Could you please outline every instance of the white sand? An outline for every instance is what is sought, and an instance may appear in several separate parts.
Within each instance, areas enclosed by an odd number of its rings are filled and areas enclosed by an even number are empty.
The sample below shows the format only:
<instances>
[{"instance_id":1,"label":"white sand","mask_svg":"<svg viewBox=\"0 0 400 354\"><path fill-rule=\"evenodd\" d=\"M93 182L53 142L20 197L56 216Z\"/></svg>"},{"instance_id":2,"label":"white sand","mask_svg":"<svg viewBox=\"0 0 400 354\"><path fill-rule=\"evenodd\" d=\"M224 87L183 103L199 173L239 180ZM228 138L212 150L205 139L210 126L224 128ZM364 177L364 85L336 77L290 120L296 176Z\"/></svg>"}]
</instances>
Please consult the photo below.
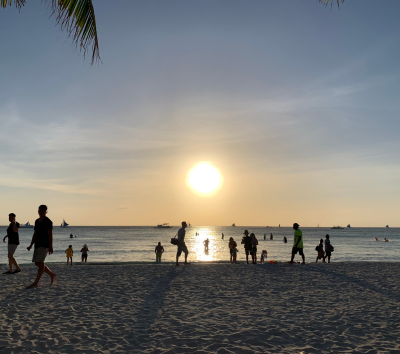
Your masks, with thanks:
<instances>
[{"instance_id":1,"label":"white sand","mask_svg":"<svg viewBox=\"0 0 400 354\"><path fill-rule=\"evenodd\" d=\"M298 265L280 264L253 265L207 264L194 264L177 268L171 264L90 265L69 267L57 265L51 268L60 275L58 283L50 287L48 275L43 276L40 289L24 290L35 278L36 267L25 267L21 274L1 276L0 299L1 303L0 322L0 353L230 353L400 353L400 263L334 263Z\"/></svg>"}]
</instances>

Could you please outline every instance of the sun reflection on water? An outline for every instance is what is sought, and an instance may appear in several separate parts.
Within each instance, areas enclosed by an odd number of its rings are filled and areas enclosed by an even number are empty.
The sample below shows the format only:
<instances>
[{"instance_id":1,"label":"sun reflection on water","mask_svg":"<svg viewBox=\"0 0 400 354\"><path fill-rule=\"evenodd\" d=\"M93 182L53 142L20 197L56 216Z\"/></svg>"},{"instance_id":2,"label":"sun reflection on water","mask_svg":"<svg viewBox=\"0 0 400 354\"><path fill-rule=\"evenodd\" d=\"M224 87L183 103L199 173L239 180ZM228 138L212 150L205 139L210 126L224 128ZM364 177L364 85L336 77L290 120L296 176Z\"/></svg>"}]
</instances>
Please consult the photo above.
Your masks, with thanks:
<instances>
[{"instance_id":1,"label":"sun reflection on water","mask_svg":"<svg viewBox=\"0 0 400 354\"><path fill-rule=\"evenodd\" d=\"M210 261L214 261L218 260L218 254L220 247L219 243L217 241L219 236L212 232L211 228L204 227L193 230L191 237L193 243L191 248L191 252L190 259L197 262L199 261L204 262ZM205 252L204 241L208 238L209 240L209 250ZM196 231L200 235L196 236Z\"/></svg>"}]
</instances>

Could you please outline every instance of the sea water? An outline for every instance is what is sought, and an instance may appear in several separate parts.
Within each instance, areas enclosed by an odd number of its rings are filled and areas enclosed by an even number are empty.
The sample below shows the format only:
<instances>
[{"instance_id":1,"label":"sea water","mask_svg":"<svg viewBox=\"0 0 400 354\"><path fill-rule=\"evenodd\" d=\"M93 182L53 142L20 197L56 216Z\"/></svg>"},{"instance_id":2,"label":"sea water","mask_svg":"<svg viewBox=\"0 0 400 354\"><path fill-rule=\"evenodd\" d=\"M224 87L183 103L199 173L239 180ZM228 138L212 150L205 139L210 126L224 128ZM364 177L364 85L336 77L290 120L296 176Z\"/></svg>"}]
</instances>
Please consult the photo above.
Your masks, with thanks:
<instances>
[{"instance_id":1,"label":"sea water","mask_svg":"<svg viewBox=\"0 0 400 354\"><path fill-rule=\"evenodd\" d=\"M53 231L54 235L53 247L55 252L47 257L46 262L66 262L65 251L71 244L73 248L75 262L80 261L80 251L84 244L89 245L88 262L155 262L155 257L154 249L160 241L165 250L161 261L174 261L177 247L170 243L171 238L177 234L178 226L168 229L159 229L152 227L71 227L63 228L56 226ZM258 261L262 250L268 250L268 260L289 261L293 244L293 229L289 227L263 227L239 226L235 227L213 226L192 226L186 229L186 244L190 253L188 259L192 262L229 261L230 257L228 243L231 236L238 244L238 261L245 260L244 248L241 241L245 229L255 234L259 242L257 257ZM315 248L321 238L325 240L325 235L329 234L334 250L331 260L335 262L352 261L394 262L399 260L400 242L400 228L348 228L336 230L321 227L317 228L301 227L304 243L304 252L307 262L315 262L317 254ZM27 251L34 229L24 229L19 230L20 238L20 245L15 254L17 261L22 264L31 262L33 250ZM4 265L7 261L7 243L0 243L0 263ZM203 242L207 237L210 241L209 251L205 252ZM0 226L2 235L6 235L7 226ZM375 237L380 239L387 238L389 242L375 242ZM285 235L289 241L285 244L282 240ZM301 257L297 255L295 259L300 261ZM274 240L269 240L272 232ZM181 261L185 260L182 253ZM71 233L76 237L70 238ZM221 239L224 232L224 240Z\"/></svg>"}]
</instances>

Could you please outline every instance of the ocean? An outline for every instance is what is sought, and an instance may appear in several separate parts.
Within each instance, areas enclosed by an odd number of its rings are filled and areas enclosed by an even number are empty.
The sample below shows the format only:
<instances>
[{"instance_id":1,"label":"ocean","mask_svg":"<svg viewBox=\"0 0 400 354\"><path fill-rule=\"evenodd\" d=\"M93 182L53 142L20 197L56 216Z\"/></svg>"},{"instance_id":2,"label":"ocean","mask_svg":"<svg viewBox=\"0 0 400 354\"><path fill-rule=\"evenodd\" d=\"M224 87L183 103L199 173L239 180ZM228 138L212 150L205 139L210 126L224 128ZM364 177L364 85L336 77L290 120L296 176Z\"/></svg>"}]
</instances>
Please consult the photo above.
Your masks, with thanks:
<instances>
[{"instance_id":1,"label":"ocean","mask_svg":"<svg viewBox=\"0 0 400 354\"><path fill-rule=\"evenodd\" d=\"M170 243L170 239L175 236L179 228L177 226L170 229L159 229L152 227L72 227L62 228L57 225L54 229L54 253L46 258L46 262L66 262L65 251L69 245L73 246L75 263L80 261L80 251L85 242L89 248L88 262L155 262L154 248L160 241L165 249L162 260L171 262L175 260L176 252L176 247ZM189 250L189 262L229 261L229 254L228 241L231 236L238 244L238 261L245 260L244 248L240 243L245 229L254 232L259 242L258 249L258 260L262 250L268 250L268 260L289 261L293 242L293 229L289 227L262 227L240 226L235 227L215 226L192 226L186 229L186 244ZM348 261L395 262L399 260L400 237L400 228L348 228L337 230L322 227L316 228L301 227L303 234L306 262L315 262L317 253L315 249L321 238L325 239L326 234L330 235L331 242L335 250L332 254L332 262L339 262ZM27 251L34 229L20 229L20 245L15 254L17 261L22 264L30 263L33 251ZM1 264L7 264L7 243L1 243L0 252L0 260ZM210 241L209 252L205 253L203 242L208 237ZM2 235L6 235L7 226L0 226ZM375 237L380 239L387 238L389 242L376 242ZM283 243L283 236L288 238L288 244ZM273 240L268 239L272 232ZM77 237L70 238L71 233ZM301 260L298 254L295 259ZM224 240L220 237L224 232ZM267 240L263 240L266 233ZM181 261L185 260L182 254ZM195 236L196 232L200 235Z\"/></svg>"}]
</instances>

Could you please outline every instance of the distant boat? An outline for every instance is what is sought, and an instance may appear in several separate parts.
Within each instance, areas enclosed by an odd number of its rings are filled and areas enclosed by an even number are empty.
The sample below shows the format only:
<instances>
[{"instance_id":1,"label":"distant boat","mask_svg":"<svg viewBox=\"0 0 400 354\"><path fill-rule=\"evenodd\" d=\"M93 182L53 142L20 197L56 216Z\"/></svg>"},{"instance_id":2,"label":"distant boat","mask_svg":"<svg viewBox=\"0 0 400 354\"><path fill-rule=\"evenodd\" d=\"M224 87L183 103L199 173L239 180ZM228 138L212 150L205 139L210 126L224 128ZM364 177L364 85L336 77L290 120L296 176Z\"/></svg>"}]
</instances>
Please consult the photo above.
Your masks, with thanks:
<instances>
[{"instance_id":1,"label":"distant boat","mask_svg":"<svg viewBox=\"0 0 400 354\"><path fill-rule=\"evenodd\" d=\"M387 225L384 227L389 228L389 226Z\"/></svg>"},{"instance_id":2,"label":"distant boat","mask_svg":"<svg viewBox=\"0 0 400 354\"><path fill-rule=\"evenodd\" d=\"M20 228L33 228L34 226L29 223L29 220L26 224L20 225Z\"/></svg>"},{"instance_id":3,"label":"distant boat","mask_svg":"<svg viewBox=\"0 0 400 354\"><path fill-rule=\"evenodd\" d=\"M230 226L235 227L236 227L235 223L234 223Z\"/></svg>"},{"instance_id":4,"label":"distant boat","mask_svg":"<svg viewBox=\"0 0 400 354\"><path fill-rule=\"evenodd\" d=\"M61 225L61 227L63 227L64 228L69 226L69 224L65 222L64 218L63 221Z\"/></svg>"},{"instance_id":5,"label":"distant boat","mask_svg":"<svg viewBox=\"0 0 400 354\"><path fill-rule=\"evenodd\" d=\"M334 226L330 229L345 229L343 227L339 226Z\"/></svg>"},{"instance_id":6,"label":"distant boat","mask_svg":"<svg viewBox=\"0 0 400 354\"><path fill-rule=\"evenodd\" d=\"M347 228L351 228L350 223L349 225L348 223Z\"/></svg>"},{"instance_id":7,"label":"distant boat","mask_svg":"<svg viewBox=\"0 0 400 354\"><path fill-rule=\"evenodd\" d=\"M173 227L168 224L170 223L163 223L165 224L160 224L155 227L156 228L171 228Z\"/></svg>"}]
</instances>

